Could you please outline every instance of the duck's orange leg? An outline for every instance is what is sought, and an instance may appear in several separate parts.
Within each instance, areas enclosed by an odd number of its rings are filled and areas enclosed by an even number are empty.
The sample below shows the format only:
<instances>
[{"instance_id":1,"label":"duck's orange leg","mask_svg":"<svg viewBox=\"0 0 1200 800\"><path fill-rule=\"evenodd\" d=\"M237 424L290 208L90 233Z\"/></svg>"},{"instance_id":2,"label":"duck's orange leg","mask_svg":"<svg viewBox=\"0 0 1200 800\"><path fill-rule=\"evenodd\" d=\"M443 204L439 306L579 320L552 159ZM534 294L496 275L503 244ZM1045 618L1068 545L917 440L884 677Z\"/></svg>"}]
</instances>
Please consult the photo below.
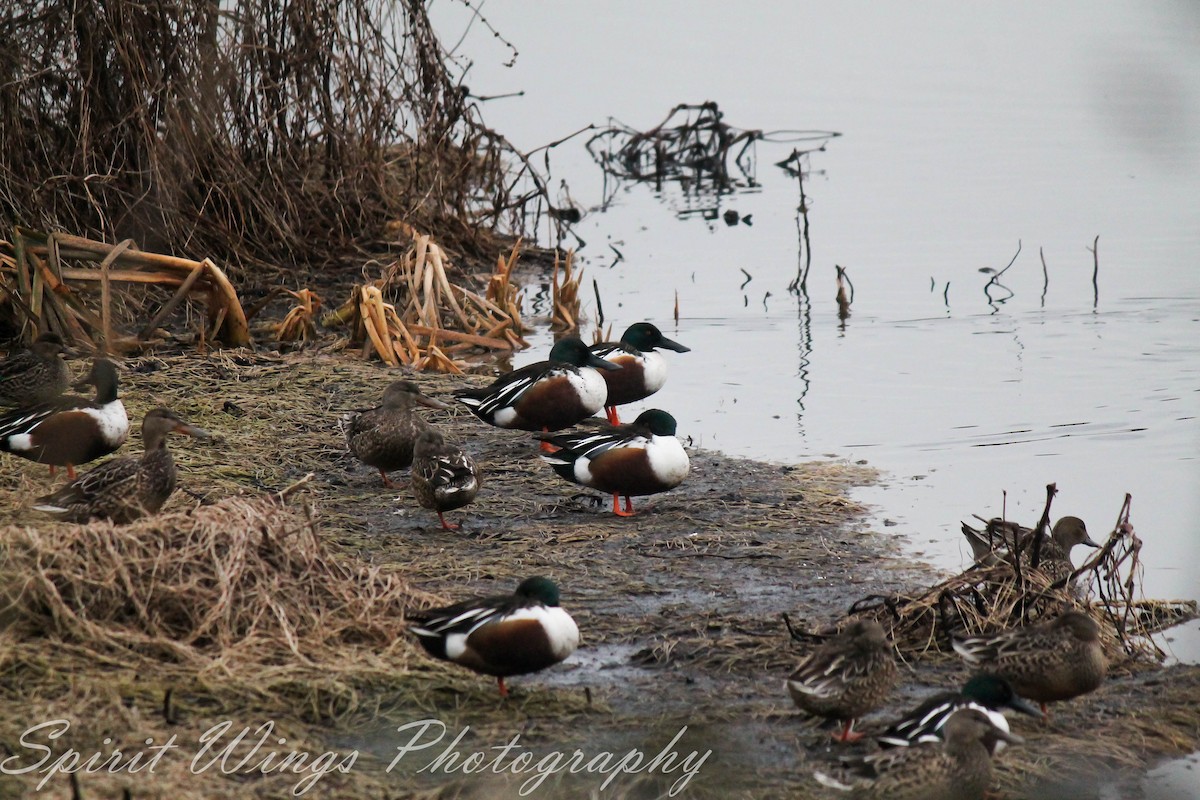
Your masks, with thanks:
<instances>
[{"instance_id":1,"label":"duck's orange leg","mask_svg":"<svg viewBox=\"0 0 1200 800\"><path fill-rule=\"evenodd\" d=\"M542 440L540 443L540 449L544 452L549 453L553 453L560 449L549 442ZM549 428L544 426L543 433L549 433Z\"/></svg>"},{"instance_id":2,"label":"duck's orange leg","mask_svg":"<svg viewBox=\"0 0 1200 800\"><path fill-rule=\"evenodd\" d=\"M619 414L616 406L607 406L605 407L607 418L609 423L615 426L620 424Z\"/></svg>"},{"instance_id":3,"label":"duck's orange leg","mask_svg":"<svg viewBox=\"0 0 1200 800\"><path fill-rule=\"evenodd\" d=\"M508 690L503 677L498 677L497 679L498 681L499 693L502 698L508 698Z\"/></svg>"},{"instance_id":4,"label":"duck's orange leg","mask_svg":"<svg viewBox=\"0 0 1200 800\"><path fill-rule=\"evenodd\" d=\"M77 476L76 472L72 464L67 464L66 466L68 478L73 481L76 480Z\"/></svg>"},{"instance_id":5,"label":"duck's orange leg","mask_svg":"<svg viewBox=\"0 0 1200 800\"><path fill-rule=\"evenodd\" d=\"M390 489L405 489L407 484L397 483L389 478L387 474L383 469L379 468L378 470L381 476L382 480L384 486Z\"/></svg>"},{"instance_id":6,"label":"duck's orange leg","mask_svg":"<svg viewBox=\"0 0 1200 800\"><path fill-rule=\"evenodd\" d=\"M845 743L858 741L863 738L865 734L853 731L854 719L850 719L844 725L843 729L840 734L835 734L833 738L837 741Z\"/></svg>"},{"instance_id":7,"label":"duck's orange leg","mask_svg":"<svg viewBox=\"0 0 1200 800\"><path fill-rule=\"evenodd\" d=\"M620 494L613 494L613 513L617 515L626 517L635 515L629 496L625 498L626 502L625 509L623 512L620 506Z\"/></svg>"},{"instance_id":8,"label":"duck's orange leg","mask_svg":"<svg viewBox=\"0 0 1200 800\"><path fill-rule=\"evenodd\" d=\"M446 530L458 530L460 526L456 524L449 523L445 520L442 512L438 511L437 513L442 526Z\"/></svg>"}]
</instances>

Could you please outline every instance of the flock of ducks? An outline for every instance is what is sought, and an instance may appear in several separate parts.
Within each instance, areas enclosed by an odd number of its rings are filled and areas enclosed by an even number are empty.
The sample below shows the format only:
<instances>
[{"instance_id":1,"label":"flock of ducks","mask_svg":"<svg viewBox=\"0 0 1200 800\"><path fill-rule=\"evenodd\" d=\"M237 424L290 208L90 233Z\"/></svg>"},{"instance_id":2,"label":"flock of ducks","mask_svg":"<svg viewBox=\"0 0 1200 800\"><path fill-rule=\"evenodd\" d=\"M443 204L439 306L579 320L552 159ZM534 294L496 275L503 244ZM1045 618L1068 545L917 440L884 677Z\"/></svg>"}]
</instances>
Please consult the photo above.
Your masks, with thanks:
<instances>
[{"instance_id":1,"label":"flock of ducks","mask_svg":"<svg viewBox=\"0 0 1200 800\"><path fill-rule=\"evenodd\" d=\"M613 495L614 514L633 515L631 497L666 492L682 483L690 471L689 457L675 436L677 423L669 413L655 408L642 413L631 423L621 425L617 407L650 397L666 383L666 361L657 348L686 352L690 349L665 337L655 325L643 322L630 326L619 341L588 346L577 337L565 337L554 344L547 359L503 374L489 385L455 390L453 398L481 420L495 427L533 432L546 460L563 479ZM346 425L347 447L361 462L378 469L385 486L399 488L386 473L411 467L411 490L420 505L437 513L444 529L456 529L443 515L473 502L481 486L481 471L469 454L416 412L418 405L445 410L447 403L424 395L413 381L396 381L385 390L382 405L353 416ZM592 428L564 431L596 414L605 407L609 424Z\"/></svg>"},{"instance_id":2,"label":"flock of ducks","mask_svg":"<svg viewBox=\"0 0 1200 800\"><path fill-rule=\"evenodd\" d=\"M122 457L109 460L79 477L74 468L115 452L128 438L130 422L118 392L117 370L111 360L96 358L87 376L71 385L69 368L62 359L63 342L56 334L42 334L29 349L12 354L0 364L0 404L16 406L16 410L0 414L0 451L49 465L52 478L57 467L65 467L70 483L36 500L34 509L66 521L83 522L100 517L124 524L159 510L175 489L176 469L165 441L172 431L206 439L207 431L189 424L169 409L159 408L147 413L142 425L144 452L140 458ZM95 388L94 399L64 393L70 387L78 391L89 385Z\"/></svg>"},{"instance_id":3,"label":"flock of ducks","mask_svg":"<svg viewBox=\"0 0 1200 800\"><path fill-rule=\"evenodd\" d=\"M954 638L953 649L978 672L958 692L939 693L877 735L880 753L844 761L840 770L815 774L821 784L865 798L981 798L991 781L991 758L1006 743L1022 741L1008 729L1004 709L1043 718L1047 703L1068 700L1100 687L1108 670L1095 620L1071 609L1048 621L986 635ZM614 515L634 514L630 498L671 490L687 478L689 462L670 413L654 408L621 425L617 407L651 396L665 384L666 362L656 350L689 351L649 323L636 323L616 342L588 346L573 336L556 342L548 359L504 374L488 386L455 390L453 397L488 425L532 432L551 468L564 479L612 495ZM118 395L116 368L107 359L96 359L89 374L73 387L94 386L94 399L64 394L71 381L58 336L47 334L0 364L0 401L18 409L0 416L0 450L68 471L70 483L35 502L35 509L72 522L100 518L125 523L160 509L175 487L175 467L164 442L173 431L200 438L209 435L165 408L150 411L142 422L143 456L115 458L77 477L73 468L118 450L128 436L129 422ZM526 578L511 595L478 598L411 614L411 631L430 655L496 678L501 696L508 696L505 678L539 671L564 660L579 646L579 627L561 606L559 588L547 577ZM480 490L481 471L470 455L417 413L417 405L442 410L451 406L423 394L414 382L402 379L386 387L380 406L357 414L345 425L347 447L361 462L378 470L385 487L400 488L388 474L409 467L412 493L421 506L436 512L444 529L455 529L442 514L469 504ZM843 724L834 739L845 743L862 737L853 722L883 704L899 679L893 646L878 621L856 618L838 633L810 651L785 683L800 710ZM979 564L996 564L1020 551L1021 567L1071 574L1070 552L1075 545L1097 546L1078 517L1064 517L1031 549L1031 531L994 519L981 531L964 524L963 531ZM609 424L567 431L604 407Z\"/></svg>"},{"instance_id":4,"label":"flock of ducks","mask_svg":"<svg viewBox=\"0 0 1200 800\"><path fill-rule=\"evenodd\" d=\"M688 455L675 437L677 421L665 411L651 408L629 424L620 424L617 407L649 397L666 383L666 363L658 348L688 353L689 348L671 340L650 322L631 325L619 341L588 346L574 336L556 342L546 360L506 373L487 386L458 389L453 396L477 417L493 426L536 432L544 457L563 479L612 494L615 514L633 514L631 497L665 492L681 484L690 470ZM28 349L13 353L0 364L0 401L17 409L0 415L0 450L68 472L69 484L37 500L32 508L73 523L105 518L123 524L160 510L175 488L176 470L165 440L172 431L204 439L208 434L164 407L148 412L141 425L145 452L140 458L118 457L77 476L74 468L117 451L128 437L129 419L118 395L117 368L105 358L96 359L88 376L73 387L95 386L94 399L64 393L71 384L60 337L44 333ZM412 613L412 632L430 654L497 678L502 696L508 694L504 678L537 671L566 659L578 646L579 629L559 604L559 589L546 577L526 579L511 596L477 598L447 607ZM443 514L473 502L481 485L481 470L469 454L416 412L418 405L442 410L451 406L424 394L415 382L401 379L386 387L380 406L352 415L345 427L347 448L357 459L377 470L386 488L401 488L388 474L410 467L410 488L419 505L436 512L443 529L456 529ZM603 409L609 423L580 431L564 431Z\"/></svg>"},{"instance_id":5,"label":"flock of ducks","mask_svg":"<svg viewBox=\"0 0 1200 800\"><path fill-rule=\"evenodd\" d=\"M1023 741L1011 731L1003 712L1007 710L1046 719L1048 703L1069 700L1097 689L1106 678L1108 663L1100 640L1100 626L1084 611L1068 609L1049 619L984 635L952 637L952 648L975 672L960 691L937 694L889 725L875 739L881 751L869 756L844 759L838 774L818 771L814 776L821 784L862 798L974 800L984 797L991 782L991 759L1007 743ZM786 683L795 705L810 714L843 724L834 738L840 742L856 741L865 735L852 729L856 719L883 704L899 679L892 645L878 621L855 618L838 633L810 651ZM1075 543L1096 546L1077 517L1065 517L1039 545L1052 575L1070 563L1069 554ZM986 565L1011 556L1017 537L1033 537L1034 532L992 520L988 528L1011 535L994 539L991 548L975 550L977 562Z\"/></svg>"}]
</instances>

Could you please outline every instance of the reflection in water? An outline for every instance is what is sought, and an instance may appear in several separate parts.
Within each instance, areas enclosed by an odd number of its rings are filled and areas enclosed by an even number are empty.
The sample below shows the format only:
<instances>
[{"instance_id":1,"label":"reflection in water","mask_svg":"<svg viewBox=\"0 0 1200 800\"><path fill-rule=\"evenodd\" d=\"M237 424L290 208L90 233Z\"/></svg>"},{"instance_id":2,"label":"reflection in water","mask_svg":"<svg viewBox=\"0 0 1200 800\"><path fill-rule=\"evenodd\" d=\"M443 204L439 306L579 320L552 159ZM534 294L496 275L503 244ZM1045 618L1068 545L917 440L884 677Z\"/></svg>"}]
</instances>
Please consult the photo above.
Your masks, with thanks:
<instances>
[{"instance_id":1,"label":"reflection in water","mask_svg":"<svg viewBox=\"0 0 1200 800\"><path fill-rule=\"evenodd\" d=\"M799 393L797 398L796 427L801 438L805 435L804 415L805 411L805 400L810 388L810 380L809 376L813 341L812 336L812 319L811 306L806 289L801 288L797 295L797 312L798 328L797 347L798 365L796 374L799 380Z\"/></svg>"},{"instance_id":2,"label":"reflection in water","mask_svg":"<svg viewBox=\"0 0 1200 800\"><path fill-rule=\"evenodd\" d=\"M650 183L661 197L670 185L681 189L685 206L675 212L680 220L695 216L711 221L720 217L719 198L725 194L757 188L754 142L762 137L760 131L733 128L725 123L716 103L708 102L698 105L681 104L672 109L664 121L647 131L638 131L619 123L612 123L588 140L586 149L605 174L604 195L600 210L607 210L623 182Z\"/></svg>"},{"instance_id":3,"label":"reflection in water","mask_svg":"<svg viewBox=\"0 0 1200 800\"><path fill-rule=\"evenodd\" d=\"M989 306L994 314L998 313L1002 305L1015 296L1014 292L1007 286L998 281L1015 263L1020 254L1023 244L1018 240L1017 250L1008 264L1002 269L992 275L983 290ZM1007 293L1000 296L992 296L993 288Z\"/></svg>"},{"instance_id":4,"label":"reflection in water","mask_svg":"<svg viewBox=\"0 0 1200 800\"><path fill-rule=\"evenodd\" d=\"M846 322L850 316L850 307L853 301L854 287L845 268L839 265L835 265L837 290L836 299L838 310L839 330L844 334L846 327Z\"/></svg>"}]
</instances>

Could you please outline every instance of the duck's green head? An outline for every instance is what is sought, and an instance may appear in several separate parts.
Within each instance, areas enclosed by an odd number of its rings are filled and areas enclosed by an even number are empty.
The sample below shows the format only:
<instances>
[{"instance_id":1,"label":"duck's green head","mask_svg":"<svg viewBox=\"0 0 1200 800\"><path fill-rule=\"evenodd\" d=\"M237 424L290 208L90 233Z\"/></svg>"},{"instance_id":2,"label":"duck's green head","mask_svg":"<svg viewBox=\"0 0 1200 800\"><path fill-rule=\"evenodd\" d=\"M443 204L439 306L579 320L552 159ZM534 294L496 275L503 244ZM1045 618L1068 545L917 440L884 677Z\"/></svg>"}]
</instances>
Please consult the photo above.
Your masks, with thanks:
<instances>
[{"instance_id":1,"label":"duck's green head","mask_svg":"<svg viewBox=\"0 0 1200 800\"><path fill-rule=\"evenodd\" d=\"M641 413L635 420L634 424L648 429L653 434L657 436L675 436L677 429L677 423L674 417L660 409L650 409Z\"/></svg>"},{"instance_id":2,"label":"duck's green head","mask_svg":"<svg viewBox=\"0 0 1200 800\"><path fill-rule=\"evenodd\" d=\"M102 358L95 360L89 374L74 384L73 388L78 392L88 385L96 387L96 401L102 403L108 403L117 399L118 393L118 380L116 368L112 361Z\"/></svg>"},{"instance_id":3,"label":"duck's green head","mask_svg":"<svg viewBox=\"0 0 1200 800\"><path fill-rule=\"evenodd\" d=\"M1007 680L994 674L981 673L971 677L962 689L962 695L987 708L995 710L1008 708L1040 718L1044 716L1037 707L1017 694Z\"/></svg>"},{"instance_id":4,"label":"duck's green head","mask_svg":"<svg viewBox=\"0 0 1200 800\"><path fill-rule=\"evenodd\" d=\"M559 589L553 581L543 576L536 576L525 579L517 588L516 595L520 597L533 599L547 606L557 606L561 603Z\"/></svg>"},{"instance_id":5,"label":"duck's green head","mask_svg":"<svg viewBox=\"0 0 1200 800\"><path fill-rule=\"evenodd\" d=\"M619 365L601 358L591 352L586 344L579 337L569 336L561 339L554 344L550 352L549 361L568 364L576 367L589 366L601 369L613 370L622 369Z\"/></svg>"},{"instance_id":6,"label":"duck's green head","mask_svg":"<svg viewBox=\"0 0 1200 800\"><path fill-rule=\"evenodd\" d=\"M647 322L640 322L632 325L622 335L621 342L642 352L647 352L659 347L665 348L678 352L689 352L690 348L665 337L657 327Z\"/></svg>"}]
</instances>

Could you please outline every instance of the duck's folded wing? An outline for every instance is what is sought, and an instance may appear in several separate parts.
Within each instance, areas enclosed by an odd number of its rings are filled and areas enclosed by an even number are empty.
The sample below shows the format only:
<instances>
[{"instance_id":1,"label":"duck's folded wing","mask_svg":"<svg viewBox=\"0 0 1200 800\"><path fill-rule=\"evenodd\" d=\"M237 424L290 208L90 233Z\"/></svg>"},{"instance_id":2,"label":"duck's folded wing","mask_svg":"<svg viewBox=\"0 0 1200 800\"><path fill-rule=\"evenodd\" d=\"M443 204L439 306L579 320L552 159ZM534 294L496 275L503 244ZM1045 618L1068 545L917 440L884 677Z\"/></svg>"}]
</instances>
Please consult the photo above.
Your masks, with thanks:
<instances>
[{"instance_id":1,"label":"duck's folded wing","mask_svg":"<svg viewBox=\"0 0 1200 800\"><path fill-rule=\"evenodd\" d=\"M133 494L136 489L138 474L139 460L131 458L118 458L109 461L91 470L53 493L40 497L34 507L37 510L50 512L65 509L71 506L90 502L101 496L124 493Z\"/></svg>"}]
</instances>

